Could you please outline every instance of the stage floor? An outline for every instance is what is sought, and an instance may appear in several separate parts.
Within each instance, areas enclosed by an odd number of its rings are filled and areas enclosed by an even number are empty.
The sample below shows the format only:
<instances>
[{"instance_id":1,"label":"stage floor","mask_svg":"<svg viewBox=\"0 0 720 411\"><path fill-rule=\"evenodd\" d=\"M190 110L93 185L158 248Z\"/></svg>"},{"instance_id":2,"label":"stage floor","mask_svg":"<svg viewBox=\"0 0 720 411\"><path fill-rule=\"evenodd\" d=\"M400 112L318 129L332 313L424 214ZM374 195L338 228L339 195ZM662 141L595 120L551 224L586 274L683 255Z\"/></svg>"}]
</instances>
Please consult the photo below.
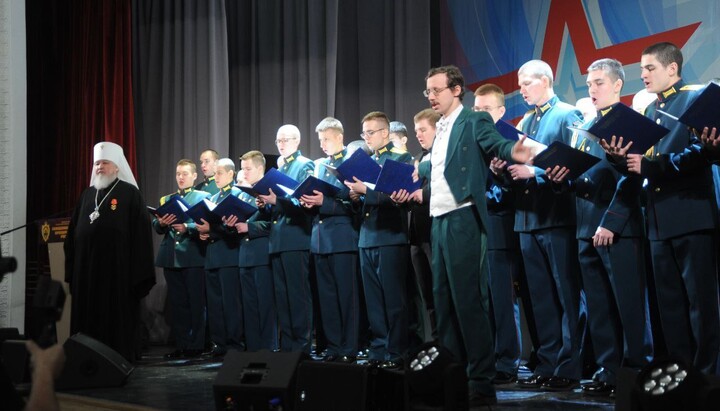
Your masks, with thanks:
<instances>
[{"instance_id":1,"label":"stage floor","mask_svg":"<svg viewBox=\"0 0 720 411\"><path fill-rule=\"evenodd\" d=\"M193 360L165 361L162 354L173 350L169 347L153 347L136 366L125 386L116 388L91 389L67 391L60 394L61 406L62 410L123 410L146 409L171 410L214 410L213 383L218 372L222 365L222 361ZM579 390L564 393L534 392L515 390L513 385L498 386L498 404L491 407L472 408L472 410L514 411L519 410L552 410L556 411L587 410L614 410L614 404L611 399L584 396Z\"/></svg>"}]
</instances>

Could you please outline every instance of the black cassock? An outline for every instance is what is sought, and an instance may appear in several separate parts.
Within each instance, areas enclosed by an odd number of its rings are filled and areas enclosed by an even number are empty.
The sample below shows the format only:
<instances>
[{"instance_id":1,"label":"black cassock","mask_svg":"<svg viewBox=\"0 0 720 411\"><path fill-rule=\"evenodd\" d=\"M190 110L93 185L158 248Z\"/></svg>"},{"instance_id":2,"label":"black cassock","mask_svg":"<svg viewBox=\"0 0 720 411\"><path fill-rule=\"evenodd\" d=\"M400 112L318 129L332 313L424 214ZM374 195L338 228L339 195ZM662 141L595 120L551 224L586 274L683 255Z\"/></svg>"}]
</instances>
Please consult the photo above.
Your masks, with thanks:
<instances>
[{"instance_id":1,"label":"black cassock","mask_svg":"<svg viewBox=\"0 0 720 411\"><path fill-rule=\"evenodd\" d=\"M71 333L82 332L106 344L131 361L135 359L139 321L139 302L149 291L155 283L152 237L150 219L145 203L138 189L122 180L117 181L117 185L113 188L114 182L96 194L98 203L109 193L98 209L99 215L92 224L89 216L95 209L96 188L90 187L84 190L73 214L64 247L66 259L66 280L69 284L72 300Z\"/></svg>"}]
</instances>

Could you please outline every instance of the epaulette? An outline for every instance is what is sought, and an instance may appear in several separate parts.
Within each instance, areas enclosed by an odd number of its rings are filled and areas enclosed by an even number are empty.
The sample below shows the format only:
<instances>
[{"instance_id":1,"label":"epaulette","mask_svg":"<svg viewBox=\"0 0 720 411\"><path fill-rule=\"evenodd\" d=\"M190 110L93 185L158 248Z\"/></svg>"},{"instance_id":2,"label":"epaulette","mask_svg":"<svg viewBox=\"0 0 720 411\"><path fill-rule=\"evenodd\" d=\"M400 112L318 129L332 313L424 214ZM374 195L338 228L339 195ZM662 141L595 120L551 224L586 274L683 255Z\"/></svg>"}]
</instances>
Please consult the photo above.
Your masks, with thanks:
<instances>
[{"instance_id":1,"label":"epaulette","mask_svg":"<svg viewBox=\"0 0 720 411\"><path fill-rule=\"evenodd\" d=\"M161 206L165 204L168 199L176 193L172 193L161 197L160 202L159 200Z\"/></svg>"},{"instance_id":2,"label":"epaulette","mask_svg":"<svg viewBox=\"0 0 720 411\"><path fill-rule=\"evenodd\" d=\"M691 84L693 85L686 85L680 88L680 91L694 91L702 89L705 86L701 85Z\"/></svg>"}]
</instances>

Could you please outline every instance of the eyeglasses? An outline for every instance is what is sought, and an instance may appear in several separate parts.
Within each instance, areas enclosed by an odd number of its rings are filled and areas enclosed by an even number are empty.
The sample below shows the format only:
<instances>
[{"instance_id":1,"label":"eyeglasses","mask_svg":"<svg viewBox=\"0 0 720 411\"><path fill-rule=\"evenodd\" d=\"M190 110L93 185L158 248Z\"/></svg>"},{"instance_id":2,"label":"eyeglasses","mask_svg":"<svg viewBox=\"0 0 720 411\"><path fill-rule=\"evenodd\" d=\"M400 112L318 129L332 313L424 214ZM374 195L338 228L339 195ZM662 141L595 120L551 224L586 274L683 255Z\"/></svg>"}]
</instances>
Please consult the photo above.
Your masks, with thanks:
<instances>
[{"instance_id":1,"label":"eyeglasses","mask_svg":"<svg viewBox=\"0 0 720 411\"><path fill-rule=\"evenodd\" d=\"M381 129L373 130L369 130L361 132L360 135L361 138L370 137L376 133L376 132L386 129L384 128L379 128Z\"/></svg>"},{"instance_id":2,"label":"eyeglasses","mask_svg":"<svg viewBox=\"0 0 720 411\"><path fill-rule=\"evenodd\" d=\"M296 139L294 138L279 138L281 139L276 139L275 142L276 144L285 143L289 143L287 142L292 141Z\"/></svg>"},{"instance_id":3,"label":"eyeglasses","mask_svg":"<svg viewBox=\"0 0 720 411\"><path fill-rule=\"evenodd\" d=\"M448 86L443 88L437 89L429 89L423 90L423 95L428 98L431 92L434 96L437 96L443 91L450 88L450 86Z\"/></svg>"},{"instance_id":4,"label":"eyeglasses","mask_svg":"<svg viewBox=\"0 0 720 411\"><path fill-rule=\"evenodd\" d=\"M472 110L476 112L484 112L491 111L499 108L503 106L483 106L481 107L477 106L473 106Z\"/></svg>"}]
</instances>

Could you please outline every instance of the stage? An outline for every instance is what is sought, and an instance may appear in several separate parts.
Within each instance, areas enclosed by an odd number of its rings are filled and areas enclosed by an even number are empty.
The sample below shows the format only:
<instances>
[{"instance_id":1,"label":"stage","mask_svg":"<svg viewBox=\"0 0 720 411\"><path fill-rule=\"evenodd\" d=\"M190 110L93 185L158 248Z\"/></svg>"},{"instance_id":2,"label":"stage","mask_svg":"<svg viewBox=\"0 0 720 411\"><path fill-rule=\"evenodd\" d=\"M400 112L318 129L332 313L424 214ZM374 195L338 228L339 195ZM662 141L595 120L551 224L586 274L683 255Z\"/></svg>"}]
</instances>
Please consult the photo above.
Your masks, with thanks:
<instances>
[{"instance_id":1,"label":"stage","mask_svg":"<svg viewBox=\"0 0 720 411\"><path fill-rule=\"evenodd\" d=\"M152 347L143 357L123 387L90 389L66 391L59 394L62 410L209 410L214 409L213 384L217 374L223 365L221 360L163 360L163 354L172 351L172 347ZM471 409L476 410L491 409L497 411L524 410L610 410L614 409L614 401L605 397L589 397L580 393L579 389L572 392L560 393L520 391L514 389L513 385L502 386L498 387L498 404L491 408L483 407Z\"/></svg>"}]
</instances>

